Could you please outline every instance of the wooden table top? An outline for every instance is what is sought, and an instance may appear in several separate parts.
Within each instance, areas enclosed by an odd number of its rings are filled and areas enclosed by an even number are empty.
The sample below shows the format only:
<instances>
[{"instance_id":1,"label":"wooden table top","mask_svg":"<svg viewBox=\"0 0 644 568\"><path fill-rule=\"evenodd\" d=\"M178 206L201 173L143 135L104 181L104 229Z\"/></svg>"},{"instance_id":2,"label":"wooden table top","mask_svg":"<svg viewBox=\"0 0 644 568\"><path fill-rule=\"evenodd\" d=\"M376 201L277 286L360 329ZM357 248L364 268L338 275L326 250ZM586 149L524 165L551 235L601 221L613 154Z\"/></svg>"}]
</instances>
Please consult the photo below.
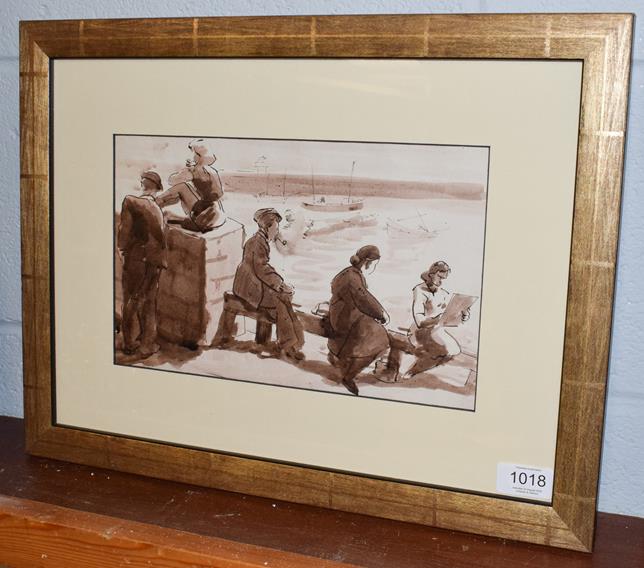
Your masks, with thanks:
<instances>
[{"instance_id":1,"label":"wooden table top","mask_svg":"<svg viewBox=\"0 0 644 568\"><path fill-rule=\"evenodd\" d=\"M456 532L221 491L28 456L24 452L22 420L0 416L0 561L16 567L41 565L54 567L133 566L347 566L417 568L515 568L644 568L644 519L599 513L595 551L592 555Z\"/></svg>"}]
</instances>

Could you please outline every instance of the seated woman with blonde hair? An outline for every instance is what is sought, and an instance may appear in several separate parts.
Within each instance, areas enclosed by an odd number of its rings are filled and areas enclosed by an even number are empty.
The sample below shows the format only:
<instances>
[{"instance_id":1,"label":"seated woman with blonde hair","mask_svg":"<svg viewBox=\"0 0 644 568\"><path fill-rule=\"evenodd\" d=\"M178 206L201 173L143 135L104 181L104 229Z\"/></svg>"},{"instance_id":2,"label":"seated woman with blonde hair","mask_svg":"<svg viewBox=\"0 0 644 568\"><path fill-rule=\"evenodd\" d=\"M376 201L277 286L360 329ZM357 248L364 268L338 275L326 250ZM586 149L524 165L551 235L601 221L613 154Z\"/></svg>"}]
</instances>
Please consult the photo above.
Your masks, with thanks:
<instances>
[{"instance_id":1,"label":"seated woman with blonde hair","mask_svg":"<svg viewBox=\"0 0 644 568\"><path fill-rule=\"evenodd\" d=\"M171 187L156 197L157 204L162 208L173 204L180 203L185 213L185 218L174 215L166 215L169 223L180 223L183 228L204 233L225 224L226 218L221 202L223 195L223 186L218 172L212 165L216 160L216 156L209 151L203 139L197 139L189 142L188 147L193 153L193 159L186 160L186 167L181 170L170 175L169 180Z\"/></svg>"}]
</instances>

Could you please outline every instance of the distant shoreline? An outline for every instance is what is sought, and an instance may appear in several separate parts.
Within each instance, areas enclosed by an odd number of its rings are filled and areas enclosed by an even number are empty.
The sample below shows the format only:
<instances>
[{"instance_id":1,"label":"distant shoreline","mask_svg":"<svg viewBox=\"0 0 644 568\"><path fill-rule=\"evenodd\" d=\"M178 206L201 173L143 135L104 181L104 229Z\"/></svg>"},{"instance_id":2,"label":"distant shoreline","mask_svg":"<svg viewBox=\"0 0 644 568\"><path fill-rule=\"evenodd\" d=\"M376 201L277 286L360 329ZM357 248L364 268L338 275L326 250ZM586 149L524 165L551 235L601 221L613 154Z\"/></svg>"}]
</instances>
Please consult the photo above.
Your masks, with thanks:
<instances>
[{"instance_id":1,"label":"distant shoreline","mask_svg":"<svg viewBox=\"0 0 644 568\"><path fill-rule=\"evenodd\" d=\"M313 175L313 179L309 176L297 175L263 174L232 172L220 172L225 191L248 194L259 194L265 196L293 196L297 195L336 196L347 196L350 192L352 197L386 197L416 199L431 198L477 200L484 200L486 195L484 185L472 183L449 183L387 180L340 176Z\"/></svg>"}]
</instances>

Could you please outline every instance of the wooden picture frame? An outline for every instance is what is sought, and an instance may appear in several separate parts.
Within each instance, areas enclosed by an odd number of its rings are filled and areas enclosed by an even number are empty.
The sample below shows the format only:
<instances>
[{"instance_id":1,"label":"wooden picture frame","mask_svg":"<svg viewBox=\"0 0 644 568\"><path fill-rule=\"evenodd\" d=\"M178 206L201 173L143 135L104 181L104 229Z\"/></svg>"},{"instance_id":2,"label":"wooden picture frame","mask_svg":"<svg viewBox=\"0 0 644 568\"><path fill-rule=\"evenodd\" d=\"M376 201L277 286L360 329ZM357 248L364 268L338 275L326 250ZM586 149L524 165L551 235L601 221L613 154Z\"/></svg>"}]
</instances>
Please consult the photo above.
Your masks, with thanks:
<instances>
[{"instance_id":1,"label":"wooden picture frame","mask_svg":"<svg viewBox=\"0 0 644 568\"><path fill-rule=\"evenodd\" d=\"M611 308L615 274L633 17L625 14L514 15L450 15L228 18L50 21L20 22L21 202L25 416L27 428L27 448L31 454L278 499L589 552L593 541L611 323ZM51 312L52 273L50 195L53 183L50 159L50 60L58 58L129 58L214 57L510 59L575 60L583 62L582 91L573 227L553 501L551 506L509 500L252 459L57 426L53 422L52 366L55 358Z\"/></svg>"}]
</instances>

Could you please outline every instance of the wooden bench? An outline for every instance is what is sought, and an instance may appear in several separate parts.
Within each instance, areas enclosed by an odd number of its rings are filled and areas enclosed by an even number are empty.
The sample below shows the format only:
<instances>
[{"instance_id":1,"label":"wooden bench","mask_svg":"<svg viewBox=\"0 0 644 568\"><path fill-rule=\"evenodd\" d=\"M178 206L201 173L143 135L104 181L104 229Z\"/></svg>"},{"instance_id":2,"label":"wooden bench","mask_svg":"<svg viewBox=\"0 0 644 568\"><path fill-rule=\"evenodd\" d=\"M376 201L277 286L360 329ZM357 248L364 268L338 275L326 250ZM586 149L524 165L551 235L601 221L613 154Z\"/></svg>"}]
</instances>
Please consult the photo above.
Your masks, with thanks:
<instances>
[{"instance_id":1,"label":"wooden bench","mask_svg":"<svg viewBox=\"0 0 644 568\"><path fill-rule=\"evenodd\" d=\"M266 310L258 310L230 292L225 292L223 310L215 337L212 344L213 347L223 347L233 341L235 333L235 321L237 316L243 316L256 320L255 342L260 346L266 345L272 338L272 328L275 322L270 316ZM406 334L388 329L390 348L386 365L388 369L398 369L403 352L413 354L414 348L409 342ZM295 310L303 326L304 331L315 335L328 338L331 332L328 320L325 316L309 313L299 310Z\"/></svg>"},{"instance_id":2,"label":"wooden bench","mask_svg":"<svg viewBox=\"0 0 644 568\"><path fill-rule=\"evenodd\" d=\"M229 292L225 292L223 311L220 317L218 327L212 343L214 347L224 346L234 340L235 330L235 321L237 316L242 316L254 319L256 322L255 342L259 345L265 345L270 341L272 334L272 327L275 322L266 310L259 310L255 308L242 299Z\"/></svg>"}]
</instances>

